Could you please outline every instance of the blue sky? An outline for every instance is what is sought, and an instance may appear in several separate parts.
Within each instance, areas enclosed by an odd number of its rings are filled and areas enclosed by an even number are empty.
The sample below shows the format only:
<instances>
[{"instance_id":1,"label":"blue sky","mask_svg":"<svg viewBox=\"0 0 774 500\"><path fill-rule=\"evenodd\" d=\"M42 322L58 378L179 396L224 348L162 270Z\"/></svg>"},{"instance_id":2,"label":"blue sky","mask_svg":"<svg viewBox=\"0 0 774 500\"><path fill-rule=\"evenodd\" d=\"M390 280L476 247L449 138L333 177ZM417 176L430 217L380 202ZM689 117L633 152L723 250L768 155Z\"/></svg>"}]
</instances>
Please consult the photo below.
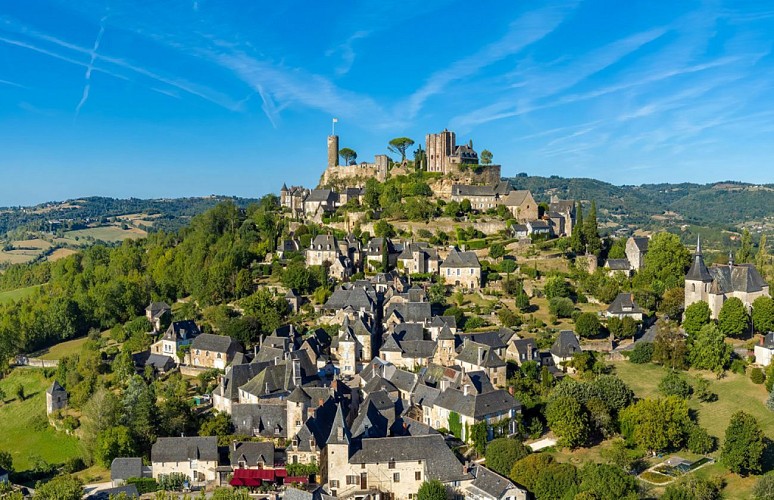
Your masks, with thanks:
<instances>
[{"instance_id":1,"label":"blue sky","mask_svg":"<svg viewBox=\"0 0 774 500\"><path fill-rule=\"evenodd\" d=\"M362 161L384 152L389 138L406 135L423 144L425 133L455 129L459 142L473 139L475 148L492 150L505 175L528 174L593 177L619 184L730 180L774 183L774 36L774 7L770 2L534 1L455 2L435 0L407 3L360 0L323 2L77 0L0 0L0 207L91 195L154 197L224 194L256 197L287 184L315 185L325 165L326 136L335 115L342 146L354 148Z\"/></svg>"}]
</instances>

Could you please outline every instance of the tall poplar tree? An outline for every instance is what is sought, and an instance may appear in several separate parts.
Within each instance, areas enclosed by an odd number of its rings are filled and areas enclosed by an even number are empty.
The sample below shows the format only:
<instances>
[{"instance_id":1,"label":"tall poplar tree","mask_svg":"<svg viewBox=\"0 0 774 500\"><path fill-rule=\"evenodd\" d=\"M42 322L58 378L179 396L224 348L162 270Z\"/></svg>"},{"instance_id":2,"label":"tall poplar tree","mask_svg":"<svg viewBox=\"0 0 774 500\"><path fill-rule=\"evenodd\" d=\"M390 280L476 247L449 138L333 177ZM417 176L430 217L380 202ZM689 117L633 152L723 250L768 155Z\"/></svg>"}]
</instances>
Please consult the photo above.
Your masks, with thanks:
<instances>
[{"instance_id":1,"label":"tall poplar tree","mask_svg":"<svg viewBox=\"0 0 774 500\"><path fill-rule=\"evenodd\" d=\"M602 248L602 243L598 231L597 214L595 201L592 200L590 211L583 224L583 237L585 241L587 252L597 256L600 255Z\"/></svg>"},{"instance_id":2,"label":"tall poplar tree","mask_svg":"<svg viewBox=\"0 0 774 500\"><path fill-rule=\"evenodd\" d=\"M574 254L580 254L585 253L585 248L584 227L582 208L580 201L576 202L576 220L574 226L573 224L572 233L570 239L570 245Z\"/></svg>"}]
</instances>

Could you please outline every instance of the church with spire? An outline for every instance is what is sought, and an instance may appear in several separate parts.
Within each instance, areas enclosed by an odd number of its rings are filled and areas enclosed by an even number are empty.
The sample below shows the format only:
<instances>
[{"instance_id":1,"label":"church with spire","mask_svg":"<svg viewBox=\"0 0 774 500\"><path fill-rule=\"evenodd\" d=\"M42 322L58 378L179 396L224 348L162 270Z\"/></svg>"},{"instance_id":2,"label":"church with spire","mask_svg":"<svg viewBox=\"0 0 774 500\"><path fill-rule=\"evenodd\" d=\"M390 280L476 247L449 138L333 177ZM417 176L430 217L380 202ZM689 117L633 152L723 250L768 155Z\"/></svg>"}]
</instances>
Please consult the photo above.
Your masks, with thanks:
<instances>
[{"instance_id":1,"label":"church with spire","mask_svg":"<svg viewBox=\"0 0 774 500\"><path fill-rule=\"evenodd\" d=\"M685 308L698 301L705 301L709 306L712 318L716 320L725 301L733 296L740 299L748 310L756 298L769 295L769 287L753 264L735 264L732 255L729 256L729 263L707 267L704 261L699 237L691 266L685 277Z\"/></svg>"}]
</instances>

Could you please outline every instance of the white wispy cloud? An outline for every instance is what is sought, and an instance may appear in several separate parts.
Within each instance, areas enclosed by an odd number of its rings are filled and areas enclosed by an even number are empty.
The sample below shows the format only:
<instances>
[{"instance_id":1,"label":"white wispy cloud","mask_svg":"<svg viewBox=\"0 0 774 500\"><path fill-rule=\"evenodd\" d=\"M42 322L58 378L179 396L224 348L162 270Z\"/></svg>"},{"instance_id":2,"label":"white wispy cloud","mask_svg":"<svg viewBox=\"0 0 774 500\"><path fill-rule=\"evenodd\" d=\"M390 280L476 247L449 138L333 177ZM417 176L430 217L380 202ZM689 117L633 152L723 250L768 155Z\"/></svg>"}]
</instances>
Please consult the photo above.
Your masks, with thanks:
<instances>
[{"instance_id":1,"label":"white wispy cloud","mask_svg":"<svg viewBox=\"0 0 774 500\"><path fill-rule=\"evenodd\" d=\"M575 7L576 3L563 4L529 12L511 23L505 36L472 54L457 61L448 67L435 73L415 92L410 96L406 105L405 115L412 119L417 115L426 101L431 97L444 91L448 85L476 74L482 69L517 53L526 47L542 39L555 30Z\"/></svg>"},{"instance_id":2,"label":"white wispy cloud","mask_svg":"<svg viewBox=\"0 0 774 500\"><path fill-rule=\"evenodd\" d=\"M349 72L353 65L356 57L356 54L354 48L354 43L358 40L366 38L370 33L369 31L361 30L356 32L349 37L342 43L333 48L326 51L325 55L328 57L339 54L341 58L341 63L335 68L335 73L340 76Z\"/></svg>"},{"instance_id":3,"label":"white wispy cloud","mask_svg":"<svg viewBox=\"0 0 774 500\"><path fill-rule=\"evenodd\" d=\"M23 85L7 80L0 79L0 84L5 85L21 88L25 88Z\"/></svg>"},{"instance_id":4,"label":"white wispy cloud","mask_svg":"<svg viewBox=\"0 0 774 500\"><path fill-rule=\"evenodd\" d=\"M104 16L100 21L99 25L99 29L90 55L90 59L85 74L85 82L83 90L82 97L75 110L75 116L77 117L88 99L91 85L91 75L97 55L97 50L98 50L105 31L105 22L108 16Z\"/></svg>"}]
</instances>

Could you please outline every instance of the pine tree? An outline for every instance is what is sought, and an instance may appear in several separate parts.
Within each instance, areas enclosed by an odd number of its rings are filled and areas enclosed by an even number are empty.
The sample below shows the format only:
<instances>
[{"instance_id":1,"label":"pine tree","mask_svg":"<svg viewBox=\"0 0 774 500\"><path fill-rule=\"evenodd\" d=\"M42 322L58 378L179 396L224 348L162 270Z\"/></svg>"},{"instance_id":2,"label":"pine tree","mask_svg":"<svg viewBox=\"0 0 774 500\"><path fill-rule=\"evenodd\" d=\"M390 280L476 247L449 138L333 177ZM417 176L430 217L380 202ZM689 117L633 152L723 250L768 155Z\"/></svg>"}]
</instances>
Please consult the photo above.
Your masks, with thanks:
<instances>
[{"instance_id":1,"label":"pine tree","mask_svg":"<svg viewBox=\"0 0 774 500\"><path fill-rule=\"evenodd\" d=\"M759 243L759 247L758 251L756 255L756 264L759 272L764 273L763 268L769 262L769 257L766 246L767 245L766 234L762 235Z\"/></svg>"},{"instance_id":2,"label":"pine tree","mask_svg":"<svg viewBox=\"0 0 774 500\"><path fill-rule=\"evenodd\" d=\"M584 221L583 228L583 235L585 242L587 252L594 255L599 256L602 248L602 243L598 231L596 206L595 201L592 200L590 212Z\"/></svg>"},{"instance_id":3,"label":"pine tree","mask_svg":"<svg viewBox=\"0 0 774 500\"><path fill-rule=\"evenodd\" d=\"M736 255L736 261L739 263L746 263L751 261L752 257L752 238L750 232L745 228L742 235L741 240L741 246Z\"/></svg>"},{"instance_id":4,"label":"pine tree","mask_svg":"<svg viewBox=\"0 0 774 500\"><path fill-rule=\"evenodd\" d=\"M581 203L578 201L576 204L576 220L573 226L570 241L570 245L575 255L585 253L585 245L583 216Z\"/></svg>"}]
</instances>

